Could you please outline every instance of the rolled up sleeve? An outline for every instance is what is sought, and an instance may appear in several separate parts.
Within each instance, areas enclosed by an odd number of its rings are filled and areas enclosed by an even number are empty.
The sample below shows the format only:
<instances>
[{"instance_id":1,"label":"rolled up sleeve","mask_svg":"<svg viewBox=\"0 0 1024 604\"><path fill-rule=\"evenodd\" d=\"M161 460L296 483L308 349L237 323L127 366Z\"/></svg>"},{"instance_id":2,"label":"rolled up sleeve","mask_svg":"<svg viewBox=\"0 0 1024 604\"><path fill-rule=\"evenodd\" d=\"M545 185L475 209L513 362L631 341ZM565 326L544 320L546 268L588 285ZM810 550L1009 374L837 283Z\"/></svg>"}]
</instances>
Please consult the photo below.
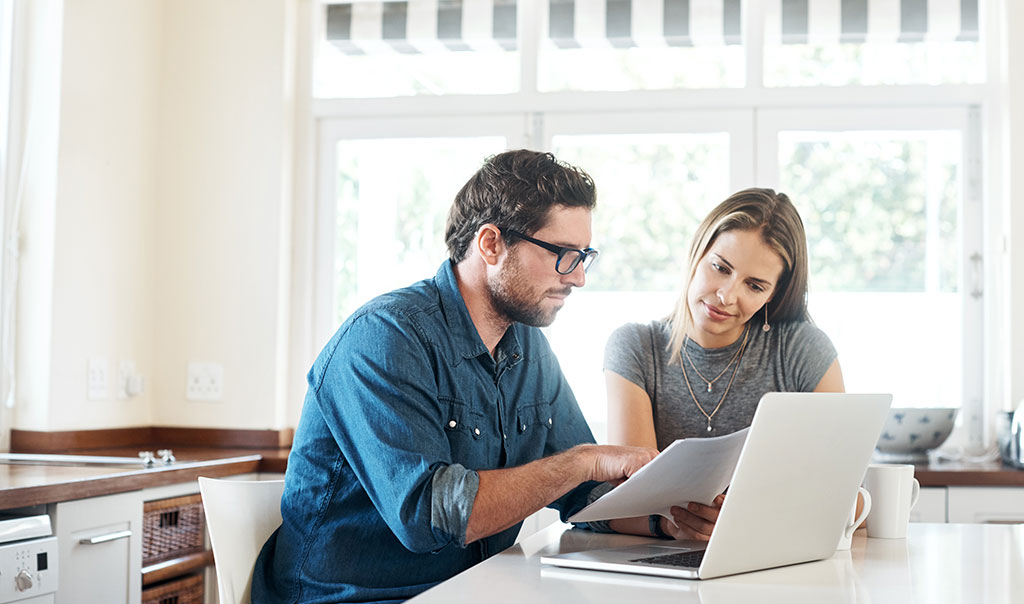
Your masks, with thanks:
<instances>
[{"instance_id":1,"label":"rolled up sleeve","mask_svg":"<svg viewBox=\"0 0 1024 604\"><path fill-rule=\"evenodd\" d=\"M432 481L431 524L435 529L452 536L462 548L466 545L465 536L469 518L479 486L479 475L476 471L468 470L458 463L439 468L434 474Z\"/></svg>"}]
</instances>

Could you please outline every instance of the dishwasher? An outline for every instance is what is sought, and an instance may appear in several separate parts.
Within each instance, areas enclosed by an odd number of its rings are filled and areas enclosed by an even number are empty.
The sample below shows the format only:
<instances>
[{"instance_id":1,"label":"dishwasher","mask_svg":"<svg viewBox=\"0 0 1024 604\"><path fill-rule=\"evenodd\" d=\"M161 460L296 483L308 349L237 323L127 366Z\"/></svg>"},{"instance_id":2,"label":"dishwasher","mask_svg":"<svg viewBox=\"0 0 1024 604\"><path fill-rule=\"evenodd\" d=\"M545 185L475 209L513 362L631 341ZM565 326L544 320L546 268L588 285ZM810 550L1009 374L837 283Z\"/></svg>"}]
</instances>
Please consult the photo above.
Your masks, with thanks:
<instances>
[{"instance_id":1,"label":"dishwasher","mask_svg":"<svg viewBox=\"0 0 1024 604\"><path fill-rule=\"evenodd\" d=\"M45 505L29 508L0 511L0 604L53 604L58 586L58 558L57 539L53 534L50 516L45 513Z\"/></svg>"}]
</instances>

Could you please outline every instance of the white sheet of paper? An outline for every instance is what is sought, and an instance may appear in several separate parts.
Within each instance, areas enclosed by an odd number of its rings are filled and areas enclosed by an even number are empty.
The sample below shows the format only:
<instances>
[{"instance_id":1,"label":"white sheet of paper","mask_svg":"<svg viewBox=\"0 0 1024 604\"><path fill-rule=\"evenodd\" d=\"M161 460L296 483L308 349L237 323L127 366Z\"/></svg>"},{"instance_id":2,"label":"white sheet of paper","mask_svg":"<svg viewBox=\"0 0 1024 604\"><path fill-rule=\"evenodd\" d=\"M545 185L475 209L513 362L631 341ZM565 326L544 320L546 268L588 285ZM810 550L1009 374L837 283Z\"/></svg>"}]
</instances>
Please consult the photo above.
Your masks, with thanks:
<instances>
[{"instance_id":1,"label":"white sheet of paper","mask_svg":"<svg viewBox=\"0 0 1024 604\"><path fill-rule=\"evenodd\" d=\"M620 485L569 518L569 522L582 522L658 514L671 518L669 510L673 506L682 506L692 501L710 505L715 497L724 491L730 482L749 428L721 437L678 439L646 465Z\"/></svg>"}]
</instances>

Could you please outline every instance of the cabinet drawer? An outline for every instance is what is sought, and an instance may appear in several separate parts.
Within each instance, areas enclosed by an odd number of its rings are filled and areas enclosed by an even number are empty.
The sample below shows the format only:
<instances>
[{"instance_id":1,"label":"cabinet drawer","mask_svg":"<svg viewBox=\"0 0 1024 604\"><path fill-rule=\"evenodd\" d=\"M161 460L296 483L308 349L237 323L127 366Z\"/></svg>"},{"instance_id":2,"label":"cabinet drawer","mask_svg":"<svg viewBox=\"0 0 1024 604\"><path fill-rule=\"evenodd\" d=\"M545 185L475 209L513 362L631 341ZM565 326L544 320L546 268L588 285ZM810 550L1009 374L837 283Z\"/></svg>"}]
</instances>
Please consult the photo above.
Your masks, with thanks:
<instances>
[{"instance_id":1,"label":"cabinet drawer","mask_svg":"<svg viewBox=\"0 0 1024 604\"><path fill-rule=\"evenodd\" d=\"M918 501L911 510L910 515L910 522L916 522L945 523L947 516L947 491L946 487L921 487Z\"/></svg>"},{"instance_id":2,"label":"cabinet drawer","mask_svg":"<svg viewBox=\"0 0 1024 604\"><path fill-rule=\"evenodd\" d=\"M60 586L56 594L56 604L77 604L85 602L122 603L138 604L141 590L141 526L142 512L141 499L138 492L120 494L59 503L54 512L60 562Z\"/></svg>"},{"instance_id":3,"label":"cabinet drawer","mask_svg":"<svg viewBox=\"0 0 1024 604\"><path fill-rule=\"evenodd\" d=\"M948 519L950 523L1024 523L1024 488L1016 487L948 487Z\"/></svg>"},{"instance_id":4,"label":"cabinet drawer","mask_svg":"<svg viewBox=\"0 0 1024 604\"><path fill-rule=\"evenodd\" d=\"M204 604L204 579L202 574L193 574L148 587L142 593L142 604Z\"/></svg>"},{"instance_id":5,"label":"cabinet drawer","mask_svg":"<svg viewBox=\"0 0 1024 604\"><path fill-rule=\"evenodd\" d=\"M200 494L192 494L179 497L175 497L146 502L143 509L142 560L143 567L153 563L201 551L204 545L205 518Z\"/></svg>"}]
</instances>

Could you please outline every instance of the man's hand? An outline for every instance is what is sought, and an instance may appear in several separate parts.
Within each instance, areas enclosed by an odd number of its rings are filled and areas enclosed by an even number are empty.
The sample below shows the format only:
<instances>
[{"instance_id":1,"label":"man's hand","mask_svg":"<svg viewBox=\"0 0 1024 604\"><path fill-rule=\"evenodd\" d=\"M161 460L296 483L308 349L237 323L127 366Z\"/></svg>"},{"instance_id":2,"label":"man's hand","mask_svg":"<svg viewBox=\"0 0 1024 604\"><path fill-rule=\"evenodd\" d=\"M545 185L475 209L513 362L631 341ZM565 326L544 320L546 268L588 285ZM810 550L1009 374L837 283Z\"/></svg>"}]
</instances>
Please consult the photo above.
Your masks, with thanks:
<instances>
[{"instance_id":1,"label":"man's hand","mask_svg":"<svg viewBox=\"0 0 1024 604\"><path fill-rule=\"evenodd\" d=\"M663 531L676 539L685 540L695 540L708 541L716 523L725 498L725 493L717 495L710 506L694 502L688 503L686 507L672 506L671 511L675 526L664 517L660 520Z\"/></svg>"},{"instance_id":2,"label":"man's hand","mask_svg":"<svg viewBox=\"0 0 1024 604\"><path fill-rule=\"evenodd\" d=\"M649 448L603 445L584 445L574 448L584 455L588 455L590 471L588 479L600 482L608 482L618 485L653 459L658 453L657 449Z\"/></svg>"}]
</instances>

